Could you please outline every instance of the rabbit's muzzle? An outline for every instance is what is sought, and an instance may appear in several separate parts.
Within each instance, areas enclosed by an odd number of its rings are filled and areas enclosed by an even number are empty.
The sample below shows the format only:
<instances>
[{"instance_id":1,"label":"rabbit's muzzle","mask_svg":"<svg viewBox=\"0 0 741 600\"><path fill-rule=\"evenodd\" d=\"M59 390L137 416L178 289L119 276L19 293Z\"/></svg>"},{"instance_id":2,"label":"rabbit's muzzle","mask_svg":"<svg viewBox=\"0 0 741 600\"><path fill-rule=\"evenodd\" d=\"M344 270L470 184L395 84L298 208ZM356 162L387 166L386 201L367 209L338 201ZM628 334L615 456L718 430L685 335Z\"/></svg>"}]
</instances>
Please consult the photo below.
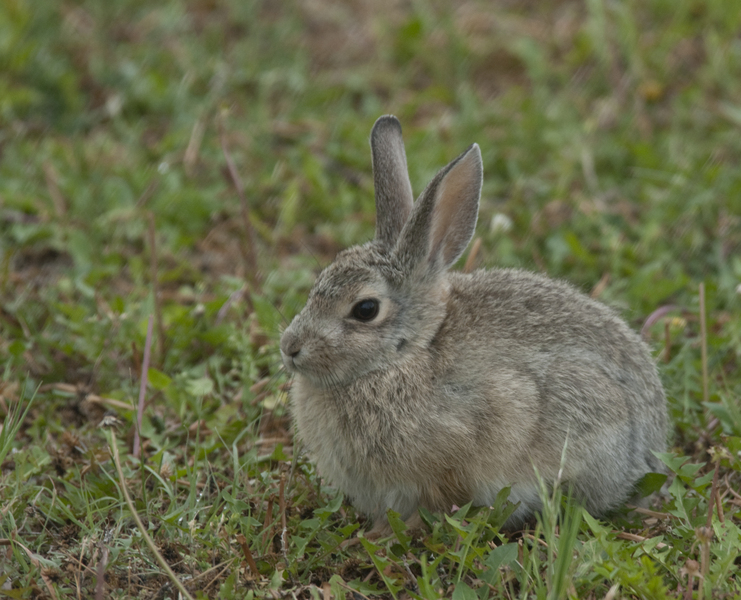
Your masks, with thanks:
<instances>
[{"instance_id":1,"label":"rabbit's muzzle","mask_svg":"<svg viewBox=\"0 0 741 600\"><path fill-rule=\"evenodd\" d=\"M302 343L292 332L290 326L284 333L280 341L280 352L283 363L288 371L292 373L296 371L296 359L300 356L302 349Z\"/></svg>"}]
</instances>

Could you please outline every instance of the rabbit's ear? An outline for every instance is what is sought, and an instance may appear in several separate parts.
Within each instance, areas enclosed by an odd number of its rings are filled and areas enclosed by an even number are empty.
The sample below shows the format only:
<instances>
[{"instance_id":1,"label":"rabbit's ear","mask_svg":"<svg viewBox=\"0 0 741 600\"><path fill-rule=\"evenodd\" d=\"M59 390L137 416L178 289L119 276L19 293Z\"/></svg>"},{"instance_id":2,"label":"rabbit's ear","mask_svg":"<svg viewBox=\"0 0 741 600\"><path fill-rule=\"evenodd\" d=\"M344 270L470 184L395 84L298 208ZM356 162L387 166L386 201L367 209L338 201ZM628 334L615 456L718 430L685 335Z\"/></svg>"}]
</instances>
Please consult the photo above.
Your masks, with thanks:
<instances>
[{"instance_id":1,"label":"rabbit's ear","mask_svg":"<svg viewBox=\"0 0 741 600\"><path fill-rule=\"evenodd\" d=\"M412 210L413 204L412 190L408 174L404 145L399 121L391 114L379 118L372 128L370 141L371 145L377 218L376 227L376 239L389 247L393 247Z\"/></svg>"},{"instance_id":2,"label":"rabbit's ear","mask_svg":"<svg viewBox=\"0 0 741 600\"><path fill-rule=\"evenodd\" d=\"M478 215L480 194L482 186L483 169L480 148L475 143L438 173L415 203L413 211L401 234L395 250L402 265L411 271L426 262L428 269L435 271L447 269L458 260L473 236Z\"/></svg>"}]
</instances>

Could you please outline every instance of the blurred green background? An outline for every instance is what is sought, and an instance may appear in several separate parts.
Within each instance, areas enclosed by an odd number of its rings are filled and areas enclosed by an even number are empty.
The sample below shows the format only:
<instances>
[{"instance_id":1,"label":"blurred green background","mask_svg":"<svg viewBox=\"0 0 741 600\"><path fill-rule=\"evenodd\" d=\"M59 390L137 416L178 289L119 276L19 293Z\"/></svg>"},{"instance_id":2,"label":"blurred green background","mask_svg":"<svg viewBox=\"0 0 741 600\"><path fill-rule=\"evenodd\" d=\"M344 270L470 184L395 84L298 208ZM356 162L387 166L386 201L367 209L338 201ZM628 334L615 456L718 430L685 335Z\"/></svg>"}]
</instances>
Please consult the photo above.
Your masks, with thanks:
<instances>
[{"instance_id":1,"label":"blurred green background","mask_svg":"<svg viewBox=\"0 0 741 600\"><path fill-rule=\"evenodd\" d=\"M280 322L298 310L318 266L327 264L338 249L373 236L374 210L367 134L379 114L395 113L403 124L412 183L417 194L437 170L475 140L482 148L486 176L477 234L483 242L479 265L519 266L566 278L616 307L638 328L655 308L671 303L696 311L698 282L705 281L712 310L738 311L741 249L741 4L724 0L427 2L271 2L199 0L177 2L8 0L0 11L0 289L4 309L2 351L10 350L12 367L45 380L96 383L106 366L131 368L131 335L144 336L144 315L152 311L148 218L155 220L159 285L171 347L159 366L179 367L215 349L211 343L184 358L174 349L188 347L192 322L180 320L182 308L201 297L223 302L249 273L239 201L225 166L223 140L245 188L266 299L283 313L263 318L263 330L274 340ZM114 313L138 315L137 326L112 335L104 326L95 340L82 326L84 341L76 338L74 325L101 318L101 301ZM724 333L739 343L739 325L724 321Z\"/></svg>"}]
</instances>

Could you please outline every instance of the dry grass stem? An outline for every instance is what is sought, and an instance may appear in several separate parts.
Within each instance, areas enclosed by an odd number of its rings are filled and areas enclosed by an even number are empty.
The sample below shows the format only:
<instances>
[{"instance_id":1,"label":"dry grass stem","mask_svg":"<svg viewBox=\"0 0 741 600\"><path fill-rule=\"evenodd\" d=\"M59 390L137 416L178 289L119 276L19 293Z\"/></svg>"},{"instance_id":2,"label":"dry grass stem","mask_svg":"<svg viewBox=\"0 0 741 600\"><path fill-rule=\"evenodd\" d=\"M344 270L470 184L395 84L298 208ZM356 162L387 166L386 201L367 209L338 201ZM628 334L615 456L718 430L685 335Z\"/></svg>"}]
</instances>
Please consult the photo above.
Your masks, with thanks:
<instances>
[{"instance_id":1,"label":"dry grass stem","mask_svg":"<svg viewBox=\"0 0 741 600\"><path fill-rule=\"evenodd\" d=\"M106 544L102 543L102 547L101 556L97 566L96 573L95 600L103 600L105 597L105 572L108 561L109 550Z\"/></svg>"},{"instance_id":2,"label":"dry grass stem","mask_svg":"<svg viewBox=\"0 0 741 600\"><path fill-rule=\"evenodd\" d=\"M609 283L611 277L609 272L605 272L590 293L590 297L597 299L601 296Z\"/></svg>"},{"instance_id":3,"label":"dry grass stem","mask_svg":"<svg viewBox=\"0 0 741 600\"><path fill-rule=\"evenodd\" d=\"M273 514L274 497L270 495L268 502L264 524L263 541L263 545L267 544L272 526Z\"/></svg>"},{"instance_id":4,"label":"dry grass stem","mask_svg":"<svg viewBox=\"0 0 741 600\"><path fill-rule=\"evenodd\" d=\"M154 194L159 185L160 181L158 177L154 177L147 186L147 187L138 199L135 205L135 210L140 210L144 208L144 207Z\"/></svg>"},{"instance_id":5,"label":"dry grass stem","mask_svg":"<svg viewBox=\"0 0 741 600\"><path fill-rule=\"evenodd\" d=\"M199 153L206 127L204 119L200 118L195 121L192 129L190 139L184 155L183 162L185 171L188 177L192 177L194 173L194 169L198 161Z\"/></svg>"},{"instance_id":6,"label":"dry grass stem","mask_svg":"<svg viewBox=\"0 0 741 600\"><path fill-rule=\"evenodd\" d=\"M670 322L668 319L664 321L664 348L663 359L665 363L669 363L671 354L671 343L670 326Z\"/></svg>"},{"instance_id":7,"label":"dry grass stem","mask_svg":"<svg viewBox=\"0 0 741 600\"><path fill-rule=\"evenodd\" d=\"M719 522L723 524L725 522L724 509L723 511L722 501L723 499L720 492L720 487L719 485L715 492L714 498Z\"/></svg>"},{"instance_id":8,"label":"dry grass stem","mask_svg":"<svg viewBox=\"0 0 741 600\"><path fill-rule=\"evenodd\" d=\"M280 476L279 499L279 510L281 526L281 549L287 565L288 563L287 553L288 535L287 531L285 489L286 477L283 471Z\"/></svg>"},{"instance_id":9,"label":"dry grass stem","mask_svg":"<svg viewBox=\"0 0 741 600\"><path fill-rule=\"evenodd\" d=\"M709 530L712 525L712 520L713 510L715 503L716 496L718 495L719 463L716 463L713 476L711 488L710 500L708 504L708 513L706 522L706 526Z\"/></svg>"},{"instance_id":10,"label":"dry grass stem","mask_svg":"<svg viewBox=\"0 0 741 600\"><path fill-rule=\"evenodd\" d=\"M259 572L256 564L248 544L247 545L246 537L242 534L237 534L236 538L241 547L243 554L251 572L254 578L259 578Z\"/></svg>"},{"instance_id":11,"label":"dry grass stem","mask_svg":"<svg viewBox=\"0 0 741 600\"><path fill-rule=\"evenodd\" d=\"M701 339L702 378L703 390L703 402L707 403L709 399L708 380L707 347L707 334L706 317L705 294L704 282L699 285L699 292Z\"/></svg>"},{"instance_id":12,"label":"dry grass stem","mask_svg":"<svg viewBox=\"0 0 741 600\"><path fill-rule=\"evenodd\" d=\"M228 150L226 138L223 129L220 133L220 141L222 150L231 180L237 192L240 203L241 214L244 233L244 241L240 246L243 252L243 256L245 263L247 278L254 283L259 282L259 277L257 261L257 255L255 247L255 236L254 231L249 213L249 206L240 177Z\"/></svg>"},{"instance_id":13,"label":"dry grass stem","mask_svg":"<svg viewBox=\"0 0 741 600\"><path fill-rule=\"evenodd\" d=\"M220 308L218 312L215 320L216 324L220 324L227 315L229 310L232 306L246 295L247 290L246 286L233 292Z\"/></svg>"},{"instance_id":14,"label":"dry grass stem","mask_svg":"<svg viewBox=\"0 0 741 600\"><path fill-rule=\"evenodd\" d=\"M80 545L79 555L75 559L76 567L74 571L74 577L76 590L78 599L82 598L81 581L84 577L84 571L88 571L91 569L82 561L85 557L88 544L89 538L86 536Z\"/></svg>"},{"instance_id":15,"label":"dry grass stem","mask_svg":"<svg viewBox=\"0 0 741 600\"><path fill-rule=\"evenodd\" d=\"M85 401L101 405L126 411L135 409L131 403L106 397L102 397L95 394L85 392L83 386L64 383L55 383L53 384L45 384L40 386L38 391L42 393L53 390L69 394L74 394L80 397L84 397ZM2 403L2 397L0 397L0 407Z\"/></svg>"},{"instance_id":16,"label":"dry grass stem","mask_svg":"<svg viewBox=\"0 0 741 600\"><path fill-rule=\"evenodd\" d=\"M153 328L153 323L151 315L148 319L147 332L141 371L139 395L136 414L136 425L133 449L133 455L138 458L140 456L141 444L140 435L144 405L144 400L146 393L151 352L151 344Z\"/></svg>"},{"instance_id":17,"label":"dry grass stem","mask_svg":"<svg viewBox=\"0 0 741 600\"><path fill-rule=\"evenodd\" d=\"M129 510L137 525L142 537L157 561L183 596L189 600L194 600L191 595L161 555L147 531L138 514L129 495L119 458L116 432L111 428L111 441L110 445L112 457L117 471L120 487Z\"/></svg>"},{"instance_id":18,"label":"dry grass stem","mask_svg":"<svg viewBox=\"0 0 741 600\"><path fill-rule=\"evenodd\" d=\"M683 600L692 600L692 592L694 585L694 574L689 573L688 576L688 582L683 596Z\"/></svg>"},{"instance_id":19,"label":"dry grass stem","mask_svg":"<svg viewBox=\"0 0 741 600\"><path fill-rule=\"evenodd\" d=\"M647 338L649 329L663 318L670 312L679 308L678 306L672 305L666 305L658 308L651 313L645 320L640 332L642 337Z\"/></svg>"},{"instance_id":20,"label":"dry grass stem","mask_svg":"<svg viewBox=\"0 0 741 600\"><path fill-rule=\"evenodd\" d=\"M701 526L696 529L696 534L697 538L700 543L700 573L704 579L707 575L709 569L710 555L710 543L713 538L713 532L711 528L703 526Z\"/></svg>"},{"instance_id":21,"label":"dry grass stem","mask_svg":"<svg viewBox=\"0 0 741 600\"><path fill-rule=\"evenodd\" d=\"M674 516L668 513L660 512L648 509L642 507L638 507L630 505L627 505L628 508L635 511L635 512L661 520L674 518Z\"/></svg>"},{"instance_id":22,"label":"dry grass stem","mask_svg":"<svg viewBox=\"0 0 741 600\"><path fill-rule=\"evenodd\" d=\"M369 600L368 596L365 595L355 590L342 581L338 581L339 585L345 589L350 592L349 596L355 599L360 598L367 600Z\"/></svg>"},{"instance_id":23,"label":"dry grass stem","mask_svg":"<svg viewBox=\"0 0 741 600\"><path fill-rule=\"evenodd\" d=\"M165 334L162 316L161 300L159 291L157 265L156 236L156 227L154 213L149 213L148 218L148 236L150 252L150 276L152 287L154 306L155 323L157 330L157 359L156 364L161 364L164 359L165 351Z\"/></svg>"},{"instance_id":24,"label":"dry grass stem","mask_svg":"<svg viewBox=\"0 0 741 600\"><path fill-rule=\"evenodd\" d=\"M58 600L58 597L45 568L41 564L36 555L32 551L19 541L16 539L12 542L24 550L33 566L37 568L42 579L52 599L53 600Z\"/></svg>"},{"instance_id":25,"label":"dry grass stem","mask_svg":"<svg viewBox=\"0 0 741 600\"><path fill-rule=\"evenodd\" d=\"M622 531L616 533L616 538L630 541L640 543L647 541L652 538L626 532ZM659 543L655 546L660 549L666 548L668 544Z\"/></svg>"},{"instance_id":26,"label":"dry grass stem","mask_svg":"<svg viewBox=\"0 0 741 600\"><path fill-rule=\"evenodd\" d=\"M52 164L46 161L43 165L43 169L48 190L53 203L56 215L63 223L66 219L68 202L60 190L58 183L58 175Z\"/></svg>"}]
</instances>

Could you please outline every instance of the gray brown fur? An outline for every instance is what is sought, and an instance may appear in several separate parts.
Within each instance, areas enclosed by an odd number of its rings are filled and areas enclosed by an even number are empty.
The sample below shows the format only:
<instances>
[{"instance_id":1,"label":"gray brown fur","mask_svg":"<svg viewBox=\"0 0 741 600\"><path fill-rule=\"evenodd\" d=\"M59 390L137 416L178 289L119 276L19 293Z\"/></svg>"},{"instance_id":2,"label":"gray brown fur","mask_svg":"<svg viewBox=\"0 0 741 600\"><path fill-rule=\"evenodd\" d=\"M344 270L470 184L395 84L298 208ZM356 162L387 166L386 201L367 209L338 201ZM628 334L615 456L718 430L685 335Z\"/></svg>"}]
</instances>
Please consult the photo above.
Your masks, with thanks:
<instances>
[{"instance_id":1,"label":"gray brown fur","mask_svg":"<svg viewBox=\"0 0 741 600\"><path fill-rule=\"evenodd\" d=\"M664 393L649 351L639 337L614 312L563 282L520 270L480 270L468 275L449 271L472 238L477 216L482 174L480 151L475 144L441 171L412 205L400 126L393 116L379 118L371 134L378 220L376 240L344 251L319 275L305 307L281 336L281 350L287 370L293 374L292 409L297 432L324 475L383 528L388 507L413 520L419 505L436 512L469 502L489 505L502 487L511 486L510 499L521 504L506 525L514 527L540 507L534 468L547 483L558 479L563 447L567 447L561 478L596 516L623 504L644 473L663 470L651 451L665 450L666 412ZM380 314L369 323L352 318L352 306L366 298L380 299Z\"/></svg>"}]
</instances>

